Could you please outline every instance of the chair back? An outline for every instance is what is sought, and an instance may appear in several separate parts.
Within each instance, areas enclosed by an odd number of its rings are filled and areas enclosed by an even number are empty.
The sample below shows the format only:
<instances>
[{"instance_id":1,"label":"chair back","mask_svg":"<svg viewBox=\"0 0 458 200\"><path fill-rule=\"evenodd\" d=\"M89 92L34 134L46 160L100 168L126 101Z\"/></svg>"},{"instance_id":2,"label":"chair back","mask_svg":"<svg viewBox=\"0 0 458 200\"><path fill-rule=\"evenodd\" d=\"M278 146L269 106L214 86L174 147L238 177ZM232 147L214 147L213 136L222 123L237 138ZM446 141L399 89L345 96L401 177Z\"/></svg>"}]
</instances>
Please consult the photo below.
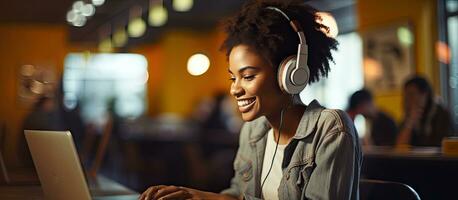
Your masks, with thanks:
<instances>
[{"instance_id":1,"label":"chair back","mask_svg":"<svg viewBox=\"0 0 458 200\"><path fill-rule=\"evenodd\" d=\"M110 139L112 134L113 128L113 120L111 117L105 125L102 136L100 140L98 146L97 144L96 154L91 167L90 168L88 172L89 177L93 180L97 181L97 174L103 162Z\"/></svg>"},{"instance_id":2,"label":"chair back","mask_svg":"<svg viewBox=\"0 0 458 200\"><path fill-rule=\"evenodd\" d=\"M381 200L392 199L415 200L421 200L418 194L413 188L408 185L401 183L397 182L377 180L367 179L360 179L360 200Z\"/></svg>"},{"instance_id":3,"label":"chair back","mask_svg":"<svg viewBox=\"0 0 458 200\"><path fill-rule=\"evenodd\" d=\"M0 183L4 183L8 184L10 182L10 178L9 177L8 172L5 161L3 155L3 151L5 144L6 126L6 124L2 122L0 122L0 170L1 176Z\"/></svg>"}]
</instances>

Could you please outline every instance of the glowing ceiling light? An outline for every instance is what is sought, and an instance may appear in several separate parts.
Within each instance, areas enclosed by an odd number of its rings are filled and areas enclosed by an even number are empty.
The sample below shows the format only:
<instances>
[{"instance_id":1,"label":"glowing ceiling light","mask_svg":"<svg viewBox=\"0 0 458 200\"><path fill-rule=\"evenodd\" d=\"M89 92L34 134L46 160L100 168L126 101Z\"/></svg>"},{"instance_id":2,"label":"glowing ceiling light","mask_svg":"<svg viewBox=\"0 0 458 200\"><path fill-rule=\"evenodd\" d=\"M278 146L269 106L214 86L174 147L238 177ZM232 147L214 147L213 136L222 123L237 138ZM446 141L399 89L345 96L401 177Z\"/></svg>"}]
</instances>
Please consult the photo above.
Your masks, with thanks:
<instances>
[{"instance_id":1,"label":"glowing ceiling light","mask_svg":"<svg viewBox=\"0 0 458 200\"><path fill-rule=\"evenodd\" d=\"M335 19L330 13L324 12L317 12L316 15L317 15L322 19L317 22L329 27L329 31L325 29L322 29L322 30L328 37L332 37L335 38L338 34L338 27Z\"/></svg>"},{"instance_id":2,"label":"glowing ceiling light","mask_svg":"<svg viewBox=\"0 0 458 200\"><path fill-rule=\"evenodd\" d=\"M109 37L105 39L104 39L99 43L98 48L100 52L111 52L113 51L113 47L111 39Z\"/></svg>"},{"instance_id":3,"label":"glowing ceiling light","mask_svg":"<svg viewBox=\"0 0 458 200\"><path fill-rule=\"evenodd\" d=\"M406 27L399 27L397 31L397 35L399 42L405 46L409 46L413 44L413 35L410 30Z\"/></svg>"},{"instance_id":4,"label":"glowing ceiling light","mask_svg":"<svg viewBox=\"0 0 458 200\"><path fill-rule=\"evenodd\" d=\"M143 35L145 33L146 29L146 24L141 17L137 17L130 21L128 25L128 32L129 36L134 37L139 37Z\"/></svg>"},{"instance_id":5,"label":"glowing ceiling light","mask_svg":"<svg viewBox=\"0 0 458 200\"><path fill-rule=\"evenodd\" d=\"M115 47L120 47L124 46L127 42L128 38L126 31L124 28L122 28L118 30L113 34L113 43Z\"/></svg>"},{"instance_id":6,"label":"glowing ceiling light","mask_svg":"<svg viewBox=\"0 0 458 200\"><path fill-rule=\"evenodd\" d=\"M363 60L363 65L364 69L365 79L369 81L376 81L380 80L383 76L383 71L382 64L378 61L372 58L366 57Z\"/></svg>"},{"instance_id":7,"label":"glowing ceiling light","mask_svg":"<svg viewBox=\"0 0 458 200\"><path fill-rule=\"evenodd\" d=\"M21 75L26 76L32 76L35 72L35 67L32 65L23 65L21 68Z\"/></svg>"},{"instance_id":8,"label":"glowing ceiling light","mask_svg":"<svg viewBox=\"0 0 458 200\"><path fill-rule=\"evenodd\" d=\"M202 54L193 54L188 60L187 65L187 69L190 74L194 76L198 76L203 74L208 70L210 65L210 61L208 57L206 55Z\"/></svg>"},{"instance_id":9,"label":"glowing ceiling light","mask_svg":"<svg viewBox=\"0 0 458 200\"><path fill-rule=\"evenodd\" d=\"M78 14L77 13L76 18L72 23L73 25L77 27L81 27L85 25L87 20L85 16Z\"/></svg>"},{"instance_id":10,"label":"glowing ceiling light","mask_svg":"<svg viewBox=\"0 0 458 200\"><path fill-rule=\"evenodd\" d=\"M83 10L84 5L85 5L83 1L77 1L73 3L72 7L75 12L81 12L82 8Z\"/></svg>"},{"instance_id":11,"label":"glowing ceiling light","mask_svg":"<svg viewBox=\"0 0 458 200\"><path fill-rule=\"evenodd\" d=\"M76 94L67 92L64 94L64 98L63 103L66 108L70 110L73 110L77 105L77 100L78 102Z\"/></svg>"},{"instance_id":12,"label":"glowing ceiling light","mask_svg":"<svg viewBox=\"0 0 458 200\"><path fill-rule=\"evenodd\" d=\"M446 43L441 41L437 41L436 44L436 54L440 62L447 64L449 64L451 59L451 51L449 47Z\"/></svg>"},{"instance_id":13,"label":"glowing ceiling light","mask_svg":"<svg viewBox=\"0 0 458 200\"><path fill-rule=\"evenodd\" d=\"M96 6L100 6L104 4L105 0L92 0L92 3Z\"/></svg>"},{"instance_id":14,"label":"glowing ceiling light","mask_svg":"<svg viewBox=\"0 0 458 200\"><path fill-rule=\"evenodd\" d=\"M149 18L148 16L149 24L152 26L161 26L165 24L168 18L168 14L167 9L166 9L161 5L155 5L151 7L149 11Z\"/></svg>"},{"instance_id":15,"label":"glowing ceiling light","mask_svg":"<svg viewBox=\"0 0 458 200\"><path fill-rule=\"evenodd\" d=\"M174 10L181 12L185 12L190 10L193 6L193 0L173 0L173 6Z\"/></svg>"},{"instance_id":16,"label":"glowing ceiling light","mask_svg":"<svg viewBox=\"0 0 458 200\"><path fill-rule=\"evenodd\" d=\"M31 91L36 94L43 94L45 89L45 88L44 84L38 81L34 80L33 80L30 87L30 91Z\"/></svg>"},{"instance_id":17,"label":"glowing ceiling light","mask_svg":"<svg viewBox=\"0 0 458 200\"><path fill-rule=\"evenodd\" d=\"M81 14L84 16L89 17L94 15L95 13L95 9L94 5L90 4L87 4L83 6L81 10Z\"/></svg>"},{"instance_id":18,"label":"glowing ceiling light","mask_svg":"<svg viewBox=\"0 0 458 200\"><path fill-rule=\"evenodd\" d=\"M68 11L66 16L67 22L71 23L75 21L77 19L77 15L73 10L69 10L71 11Z\"/></svg>"}]
</instances>

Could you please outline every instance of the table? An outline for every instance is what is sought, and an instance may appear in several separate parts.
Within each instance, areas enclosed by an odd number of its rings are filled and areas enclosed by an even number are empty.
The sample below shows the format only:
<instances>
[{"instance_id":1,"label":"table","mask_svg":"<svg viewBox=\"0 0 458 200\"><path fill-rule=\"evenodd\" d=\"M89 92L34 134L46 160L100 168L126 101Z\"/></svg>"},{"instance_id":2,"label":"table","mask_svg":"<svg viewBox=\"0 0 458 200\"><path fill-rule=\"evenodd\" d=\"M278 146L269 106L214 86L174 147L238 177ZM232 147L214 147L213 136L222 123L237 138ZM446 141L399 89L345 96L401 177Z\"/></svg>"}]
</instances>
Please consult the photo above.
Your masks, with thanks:
<instances>
[{"instance_id":1,"label":"table","mask_svg":"<svg viewBox=\"0 0 458 200\"><path fill-rule=\"evenodd\" d=\"M361 174L363 178L383 180L399 182L407 184L415 189L422 199L458 199L458 194L456 191L456 183L458 180L458 157L448 156L442 155L440 147L424 147L404 148L382 147L373 147L369 148L363 148L364 158Z\"/></svg>"},{"instance_id":2,"label":"table","mask_svg":"<svg viewBox=\"0 0 458 200\"><path fill-rule=\"evenodd\" d=\"M103 176L98 176L97 179L98 184L90 184L90 190L92 195L103 197L108 197L111 199L117 199L121 200L126 199L137 199L139 194L110 179ZM44 195L41 186L38 184L34 185L28 184L13 184L9 185L0 185L0 199L5 200L21 200L25 199L34 200L40 200L44 199Z\"/></svg>"}]
</instances>

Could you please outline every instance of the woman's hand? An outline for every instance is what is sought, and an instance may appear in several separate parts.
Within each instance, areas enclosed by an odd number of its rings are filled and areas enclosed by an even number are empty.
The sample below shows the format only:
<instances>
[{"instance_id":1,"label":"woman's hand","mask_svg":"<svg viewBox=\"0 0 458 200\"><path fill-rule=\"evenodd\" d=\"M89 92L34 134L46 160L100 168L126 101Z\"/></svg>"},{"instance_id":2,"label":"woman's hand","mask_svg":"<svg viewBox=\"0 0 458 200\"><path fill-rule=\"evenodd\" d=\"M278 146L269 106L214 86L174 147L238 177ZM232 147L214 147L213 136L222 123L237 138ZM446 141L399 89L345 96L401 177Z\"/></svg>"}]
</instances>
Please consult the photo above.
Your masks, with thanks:
<instances>
[{"instance_id":1,"label":"woman's hand","mask_svg":"<svg viewBox=\"0 0 458 200\"><path fill-rule=\"evenodd\" d=\"M407 110L406 116L403 127L402 128L398 135L396 142L396 146L399 147L404 147L410 145L410 142L412 135L413 130L418 129L420 124L420 121L423 115L424 111L424 106L419 106L416 104L411 104Z\"/></svg>"},{"instance_id":2,"label":"woman's hand","mask_svg":"<svg viewBox=\"0 0 458 200\"><path fill-rule=\"evenodd\" d=\"M180 200L191 199L192 195L186 189L181 187L173 186L157 185L159 186L153 186L144 191L140 197L139 200L162 200L173 199Z\"/></svg>"},{"instance_id":3,"label":"woman's hand","mask_svg":"<svg viewBox=\"0 0 458 200\"><path fill-rule=\"evenodd\" d=\"M153 186L149 188L140 196L139 200L165 200L169 199L178 200L186 200L190 199L195 200L200 199L198 200L209 199L214 200L219 199L223 200L230 199L230 200L237 199L232 197L215 193L201 191L199 190L184 187L160 185L158 186Z\"/></svg>"},{"instance_id":4,"label":"woman's hand","mask_svg":"<svg viewBox=\"0 0 458 200\"><path fill-rule=\"evenodd\" d=\"M424 109L424 107L420 106L412 106L412 107L407 114L407 117L404 125L412 129L418 128L420 121L423 115Z\"/></svg>"}]
</instances>

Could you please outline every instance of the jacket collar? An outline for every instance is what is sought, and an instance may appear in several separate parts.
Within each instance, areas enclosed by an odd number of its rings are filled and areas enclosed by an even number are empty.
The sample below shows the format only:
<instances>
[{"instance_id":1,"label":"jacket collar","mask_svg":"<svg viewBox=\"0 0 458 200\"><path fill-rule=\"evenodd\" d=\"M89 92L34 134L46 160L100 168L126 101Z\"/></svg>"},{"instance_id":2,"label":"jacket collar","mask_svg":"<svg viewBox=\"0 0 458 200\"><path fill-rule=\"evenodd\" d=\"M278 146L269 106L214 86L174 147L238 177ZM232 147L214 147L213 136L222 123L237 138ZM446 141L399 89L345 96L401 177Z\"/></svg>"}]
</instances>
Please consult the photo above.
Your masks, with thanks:
<instances>
[{"instance_id":1,"label":"jacket collar","mask_svg":"<svg viewBox=\"0 0 458 200\"><path fill-rule=\"evenodd\" d=\"M264 137L265 135L271 127L270 126L265 116L262 116L252 122L252 129L250 130L251 132L249 139L250 143L254 144L255 143Z\"/></svg>"},{"instance_id":2,"label":"jacket collar","mask_svg":"<svg viewBox=\"0 0 458 200\"><path fill-rule=\"evenodd\" d=\"M308 136L314 131L322 110L324 109L317 100L313 100L307 107L301 119L295 134L294 139L302 139ZM250 143L255 143L265 136L269 129L271 128L265 116L263 116L251 122L252 126L250 137Z\"/></svg>"},{"instance_id":3,"label":"jacket collar","mask_svg":"<svg viewBox=\"0 0 458 200\"><path fill-rule=\"evenodd\" d=\"M295 134L293 138L296 139L302 139L306 137L315 131L316 127L316 125L320 116L321 112L321 111L325 108L321 106L317 100L313 100L306 109L301 119Z\"/></svg>"}]
</instances>

